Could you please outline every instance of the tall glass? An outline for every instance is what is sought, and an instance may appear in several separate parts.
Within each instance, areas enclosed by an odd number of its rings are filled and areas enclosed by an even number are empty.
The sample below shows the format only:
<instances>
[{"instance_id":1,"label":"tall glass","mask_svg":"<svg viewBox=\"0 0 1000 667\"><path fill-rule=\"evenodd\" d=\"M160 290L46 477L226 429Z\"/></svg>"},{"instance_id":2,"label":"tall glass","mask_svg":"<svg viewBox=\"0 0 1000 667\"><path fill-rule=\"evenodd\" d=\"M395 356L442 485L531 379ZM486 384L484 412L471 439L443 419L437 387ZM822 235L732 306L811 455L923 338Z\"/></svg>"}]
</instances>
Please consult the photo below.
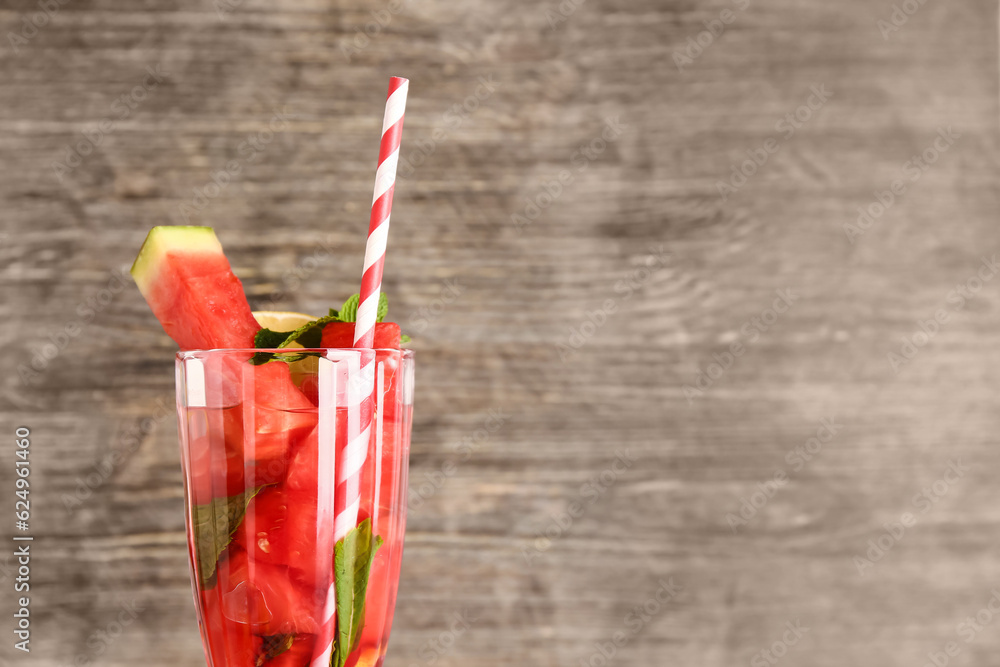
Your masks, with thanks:
<instances>
[{"instance_id":1,"label":"tall glass","mask_svg":"<svg viewBox=\"0 0 1000 667\"><path fill-rule=\"evenodd\" d=\"M210 667L381 667L391 627L403 548L413 389L414 357L410 350L315 349L182 351L176 357L177 401L193 590L205 652Z\"/></svg>"}]
</instances>

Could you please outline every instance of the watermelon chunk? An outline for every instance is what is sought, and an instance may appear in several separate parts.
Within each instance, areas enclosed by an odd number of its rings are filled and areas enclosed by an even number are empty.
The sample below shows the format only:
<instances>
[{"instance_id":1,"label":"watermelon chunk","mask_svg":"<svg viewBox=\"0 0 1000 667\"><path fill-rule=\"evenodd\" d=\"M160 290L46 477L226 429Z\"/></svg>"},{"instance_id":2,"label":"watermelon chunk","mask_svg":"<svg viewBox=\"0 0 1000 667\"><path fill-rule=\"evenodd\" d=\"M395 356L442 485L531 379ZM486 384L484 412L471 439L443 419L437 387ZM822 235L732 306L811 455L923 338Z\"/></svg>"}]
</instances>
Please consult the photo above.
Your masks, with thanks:
<instances>
[{"instance_id":1,"label":"watermelon chunk","mask_svg":"<svg viewBox=\"0 0 1000 667\"><path fill-rule=\"evenodd\" d=\"M322 624L325 600L316 598L314 591L292 580L287 569L262 562L250 560L246 552L230 549L230 556L218 564L218 594L221 604L221 614L230 622L249 625L255 633L266 636L278 634L317 633Z\"/></svg>"},{"instance_id":2,"label":"watermelon chunk","mask_svg":"<svg viewBox=\"0 0 1000 667\"><path fill-rule=\"evenodd\" d=\"M245 549L251 562L287 567L294 579L311 589L326 590L333 581L333 523L332 504L328 518L319 521L319 502L315 481L312 489L294 490L285 485L278 485L265 488L249 504L246 517L234 537L234 547ZM316 560L324 553L332 555L324 562Z\"/></svg>"},{"instance_id":3,"label":"watermelon chunk","mask_svg":"<svg viewBox=\"0 0 1000 667\"><path fill-rule=\"evenodd\" d=\"M321 346L331 348L350 348L354 347L355 322L331 322L324 327ZM399 324L392 322L378 322L375 326L373 347L377 349L400 349L401 332Z\"/></svg>"},{"instance_id":4,"label":"watermelon chunk","mask_svg":"<svg viewBox=\"0 0 1000 667\"><path fill-rule=\"evenodd\" d=\"M213 591L202 595L202 612L211 664L220 666L233 665L244 665L248 667L255 665L263 647L262 637L253 634L250 626L228 623L222 613L220 597Z\"/></svg>"},{"instance_id":5,"label":"watermelon chunk","mask_svg":"<svg viewBox=\"0 0 1000 667\"><path fill-rule=\"evenodd\" d=\"M157 226L150 231L131 270L132 276L151 309L169 336L183 349L254 348L254 335L260 328L253 316L239 280L235 275L212 228L188 226Z\"/></svg>"},{"instance_id":6,"label":"watermelon chunk","mask_svg":"<svg viewBox=\"0 0 1000 667\"><path fill-rule=\"evenodd\" d=\"M234 412L232 423L226 425L227 444L241 449L248 468L252 461L257 474L256 481L247 480L255 485L272 482L283 476L288 464L292 445L315 429L318 417L315 406L293 383L288 365L281 362L272 362L259 366L242 365L244 397L243 410ZM249 422L248 410L251 406L253 422ZM252 380L252 394L248 385Z\"/></svg>"}]
</instances>

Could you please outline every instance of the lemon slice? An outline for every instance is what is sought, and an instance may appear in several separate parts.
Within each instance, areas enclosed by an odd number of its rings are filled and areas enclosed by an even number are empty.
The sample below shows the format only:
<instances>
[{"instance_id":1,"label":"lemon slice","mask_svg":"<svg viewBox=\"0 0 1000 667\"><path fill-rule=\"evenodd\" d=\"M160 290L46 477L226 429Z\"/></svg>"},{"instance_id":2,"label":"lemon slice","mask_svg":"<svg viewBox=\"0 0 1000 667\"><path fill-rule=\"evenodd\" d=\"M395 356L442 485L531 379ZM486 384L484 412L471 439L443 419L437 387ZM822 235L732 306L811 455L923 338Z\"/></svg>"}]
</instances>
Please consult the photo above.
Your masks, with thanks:
<instances>
[{"instance_id":1,"label":"lemon slice","mask_svg":"<svg viewBox=\"0 0 1000 667\"><path fill-rule=\"evenodd\" d=\"M254 311L252 314L260 326L278 332L291 332L317 319L309 315L295 312L277 311ZM289 364L292 380L300 388L307 377L314 376L318 368L318 360L314 357L307 357ZM301 344L294 342L288 345L289 348L303 348Z\"/></svg>"},{"instance_id":2,"label":"lemon slice","mask_svg":"<svg viewBox=\"0 0 1000 667\"><path fill-rule=\"evenodd\" d=\"M264 328L277 332L291 332L317 319L309 315L297 312L279 311L254 311L252 314L259 325ZM301 348L302 346L297 343L292 343L288 347Z\"/></svg>"}]
</instances>

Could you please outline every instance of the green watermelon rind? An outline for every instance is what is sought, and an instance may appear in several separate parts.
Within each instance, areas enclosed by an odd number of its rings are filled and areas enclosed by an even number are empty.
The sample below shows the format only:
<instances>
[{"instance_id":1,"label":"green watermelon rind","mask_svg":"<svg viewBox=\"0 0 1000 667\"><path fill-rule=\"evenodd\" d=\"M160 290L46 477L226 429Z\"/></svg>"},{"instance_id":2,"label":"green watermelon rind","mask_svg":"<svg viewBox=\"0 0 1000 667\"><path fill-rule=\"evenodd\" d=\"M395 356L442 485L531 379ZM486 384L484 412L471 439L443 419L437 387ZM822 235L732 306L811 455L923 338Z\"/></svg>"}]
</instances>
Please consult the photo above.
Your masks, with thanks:
<instances>
[{"instance_id":1,"label":"green watermelon rind","mask_svg":"<svg viewBox=\"0 0 1000 667\"><path fill-rule=\"evenodd\" d=\"M158 226L152 228L145 240L136 259L131 268L130 272L143 296L148 296L148 290L155 279L162 259L170 252L223 254L222 247L212 227L198 226Z\"/></svg>"}]
</instances>

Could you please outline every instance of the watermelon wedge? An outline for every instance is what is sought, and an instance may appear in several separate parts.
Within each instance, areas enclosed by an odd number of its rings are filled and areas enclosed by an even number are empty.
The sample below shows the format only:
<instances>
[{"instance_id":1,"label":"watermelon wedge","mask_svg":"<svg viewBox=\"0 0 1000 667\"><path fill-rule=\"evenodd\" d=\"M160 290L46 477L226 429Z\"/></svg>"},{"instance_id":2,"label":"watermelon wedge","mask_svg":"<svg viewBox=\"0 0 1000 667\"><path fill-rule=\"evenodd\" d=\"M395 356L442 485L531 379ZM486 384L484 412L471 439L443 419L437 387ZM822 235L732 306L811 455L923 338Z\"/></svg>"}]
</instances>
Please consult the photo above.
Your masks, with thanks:
<instances>
[{"instance_id":1,"label":"watermelon wedge","mask_svg":"<svg viewBox=\"0 0 1000 667\"><path fill-rule=\"evenodd\" d=\"M189 226L157 226L150 231L131 269L131 273L139 289L167 334L183 349L254 348L254 335L260 328L253 316L240 281L235 275L212 228Z\"/></svg>"}]
</instances>

